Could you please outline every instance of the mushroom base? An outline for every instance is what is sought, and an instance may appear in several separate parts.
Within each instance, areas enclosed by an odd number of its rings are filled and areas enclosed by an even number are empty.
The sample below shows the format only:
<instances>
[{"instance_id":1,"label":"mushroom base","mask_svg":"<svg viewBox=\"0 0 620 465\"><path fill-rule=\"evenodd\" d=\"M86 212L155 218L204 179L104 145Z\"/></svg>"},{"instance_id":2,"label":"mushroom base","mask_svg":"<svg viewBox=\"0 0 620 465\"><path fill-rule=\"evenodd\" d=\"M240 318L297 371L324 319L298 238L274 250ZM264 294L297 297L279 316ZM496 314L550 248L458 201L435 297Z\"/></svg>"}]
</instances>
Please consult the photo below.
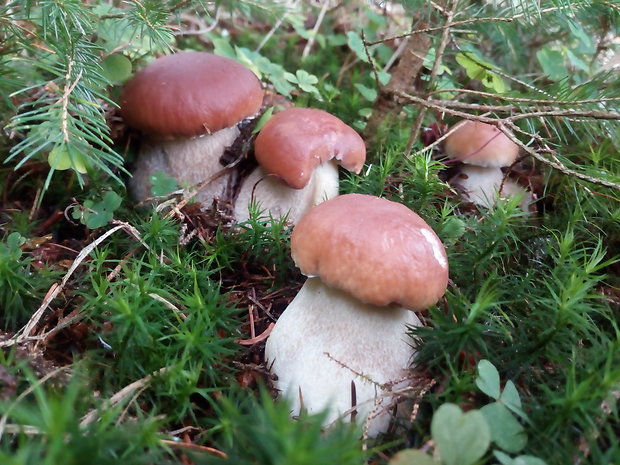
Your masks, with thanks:
<instances>
[{"instance_id":1,"label":"mushroom base","mask_svg":"<svg viewBox=\"0 0 620 465\"><path fill-rule=\"evenodd\" d=\"M529 206L533 201L531 194L511 179L504 180L504 174L500 168L488 167L484 167L465 164L461 166L460 172L449 182L460 189L462 198L478 206L489 208L494 207L497 203L499 198L504 198L517 195L522 197L520 204L520 208L525 212L529 212ZM498 194L500 186L503 190Z\"/></svg>"},{"instance_id":2,"label":"mushroom base","mask_svg":"<svg viewBox=\"0 0 620 465\"><path fill-rule=\"evenodd\" d=\"M411 339L407 334L407 326L417 326L421 324L414 312L396 306L380 307L363 303L343 292L325 285L317 278L309 278L276 323L266 343L265 356L267 365L277 376L275 386L292 405L292 416L298 415L303 410L313 414L328 408L327 425L340 418L350 420L352 407L356 410L355 421L364 426L368 419L368 435L372 437L387 430L391 419L392 404L396 399L384 385L393 390L403 386L402 380L407 374L415 353ZM352 382L355 387L355 403L352 397Z\"/></svg>"},{"instance_id":3,"label":"mushroom base","mask_svg":"<svg viewBox=\"0 0 620 465\"><path fill-rule=\"evenodd\" d=\"M249 206L252 201L256 202L261 210L275 218L280 218L287 215L290 222L295 223L312 207L324 201L338 195L339 187L338 169L334 161L323 163L316 168L307 185L302 189L295 189L288 186L279 178L267 175L262 168L258 167L244 180L235 203L235 216L238 222L246 221L249 217Z\"/></svg>"},{"instance_id":4,"label":"mushroom base","mask_svg":"<svg viewBox=\"0 0 620 465\"><path fill-rule=\"evenodd\" d=\"M206 180L224 168L219 160L225 149L233 144L239 133L239 129L235 126L210 134L189 139L171 140L148 140L143 142L138 156L134 165L133 176L130 182L130 190L133 197L139 202L151 197L151 183L149 179L154 173L161 172L176 179L181 187L192 186ZM198 202L208 204L217 196L221 198L225 196L231 174L226 174L210 183L198 193L195 198Z\"/></svg>"}]
</instances>

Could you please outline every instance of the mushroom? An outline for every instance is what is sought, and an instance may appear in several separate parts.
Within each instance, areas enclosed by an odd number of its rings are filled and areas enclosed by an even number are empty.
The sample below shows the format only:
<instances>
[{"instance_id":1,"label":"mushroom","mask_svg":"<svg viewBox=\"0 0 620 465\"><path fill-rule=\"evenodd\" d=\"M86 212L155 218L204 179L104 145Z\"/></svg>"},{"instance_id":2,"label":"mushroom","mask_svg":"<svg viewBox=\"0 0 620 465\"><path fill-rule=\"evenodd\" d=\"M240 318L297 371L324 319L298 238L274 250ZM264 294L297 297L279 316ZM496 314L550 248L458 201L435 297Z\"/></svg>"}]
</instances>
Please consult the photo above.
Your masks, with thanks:
<instances>
[{"instance_id":1,"label":"mushroom","mask_svg":"<svg viewBox=\"0 0 620 465\"><path fill-rule=\"evenodd\" d=\"M281 315L270 334L265 347L266 363L277 377L275 385L291 403L294 416L304 409L310 413L328 409L326 423L332 422L352 409L356 410L356 419L363 423L368 420L368 435L373 436L386 431L391 418L388 410L394 399L389 389L400 387L415 354L407 327L421 325L420 321L412 310L420 310L434 304L444 294L448 279L448 263L443 245L431 228L415 213L401 204L368 195L348 194L333 198L311 209L294 228L291 243L293 260L307 279L297 295Z\"/></svg>"},{"instance_id":2,"label":"mushroom","mask_svg":"<svg viewBox=\"0 0 620 465\"><path fill-rule=\"evenodd\" d=\"M135 163L130 189L137 200L143 200L150 196L150 176L157 172L162 172L176 179L179 183L196 184L209 179L225 167L219 161L226 147L231 146L239 134L238 124L245 118L254 116L260 109L263 93L259 80L251 71L233 60L203 52L183 52L158 58L141 70L125 85L121 98L121 111L124 121L129 125L147 134ZM228 182L227 176L223 176L212 182L196 196L199 202L210 202L214 196L224 196Z\"/></svg>"},{"instance_id":3,"label":"mushroom","mask_svg":"<svg viewBox=\"0 0 620 465\"><path fill-rule=\"evenodd\" d=\"M505 178L501 168L510 166L515 162L520 148L496 127L490 124L466 120L457 124L456 130L447 137L444 146L444 151L447 156L463 163L457 175L451 180L452 184L459 188L465 200L487 208L494 206L497 202L498 197L513 195L523 195L521 207L524 211L528 211L529 205L532 201L531 194L509 178Z\"/></svg>"},{"instance_id":4,"label":"mushroom","mask_svg":"<svg viewBox=\"0 0 620 465\"><path fill-rule=\"evenodd\" d=\"M259 165L242 183L235 205L235 215L238 221L245 221L249 217L248 206L254 200L263 209L275 217L283 217L287 215L288 220L294 223L309 209L323 201L338 195L339 184L337 162L350 171L359 173L364 163L366 154L364 142L357 132L338 118L322 110L303 108L289 108L274 115L265 125L258 135L255 142L255 155Z\"/></svg>"}]
</instances>

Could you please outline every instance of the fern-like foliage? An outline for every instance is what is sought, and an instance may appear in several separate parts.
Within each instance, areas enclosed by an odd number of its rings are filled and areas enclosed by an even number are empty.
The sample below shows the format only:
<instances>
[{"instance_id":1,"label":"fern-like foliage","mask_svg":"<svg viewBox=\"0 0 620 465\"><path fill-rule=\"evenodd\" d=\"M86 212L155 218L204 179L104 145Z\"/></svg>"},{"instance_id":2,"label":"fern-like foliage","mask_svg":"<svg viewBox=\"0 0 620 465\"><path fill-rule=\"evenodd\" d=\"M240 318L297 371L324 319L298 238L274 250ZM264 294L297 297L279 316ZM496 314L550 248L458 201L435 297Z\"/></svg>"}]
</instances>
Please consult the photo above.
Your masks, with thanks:
<instances>
[{"instance_id":1,"label":"fern-like foliage","mask_svg":"<svg viewBox=\"0 0 620 465\"><path fill-rule=\"evenodd\" d=\"M110 97L111 82L100 64L111 52L105 32L111 28L127 42L140 38L140 45L148 50L167 48L174 38L167 23L170 15L169 5L165 2L132 2L124 9L108 8L104 5L93 6L77 0L60 1L43 0L23 2L16 1L0 7L0 32L4 44L0 52L0 87L8 96L4 101L4 107L13 109L13 117L4 125L9 137L16 141L5 161L16 160L17 168L32 160L47 159L51 167L44 186L46 190L55 171L71 169L76 173L80 184L84 184L84 175L90 171L102 171L120 182L119 174L123 169L123 157L114 150L106 117L106 111L116 105Z\"/></svg>"}]
</instances>

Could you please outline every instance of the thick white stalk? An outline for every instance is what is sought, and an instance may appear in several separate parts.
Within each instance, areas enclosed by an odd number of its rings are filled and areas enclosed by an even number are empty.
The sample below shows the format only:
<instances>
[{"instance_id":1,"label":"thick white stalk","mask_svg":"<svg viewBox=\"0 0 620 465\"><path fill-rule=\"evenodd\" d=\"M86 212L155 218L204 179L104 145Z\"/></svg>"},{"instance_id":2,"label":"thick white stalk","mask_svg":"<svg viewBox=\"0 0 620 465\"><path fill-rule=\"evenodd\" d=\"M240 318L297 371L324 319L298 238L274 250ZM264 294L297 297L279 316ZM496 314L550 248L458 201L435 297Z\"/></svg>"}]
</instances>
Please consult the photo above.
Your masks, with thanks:
<instances>
[{"instance_id":1,"label":"thick white stalk","mask_svg":"<svg viewBox=\"0 0 620 465\"><path fill-rule=\"evenodd\" d=\"M145 140L134 165L130 187L132 195L136 200L141 201L151 196L151 184L148 178L157 172L162 172L171 177L175 178L180 186L187 185L191 186L204 181L217 173L225 167L219 161L226 147L231 146L239 134L239 129L234 126L214 133L189 139L169 140ZM197 194L196 200L206 205L210 204L215 196L222 197L225 193L230 176L222 176L212 182Z\"/></svg>"},{"instance_id":2,"label":"thick white stalk","mask_svg":"<svg viewBox=\"0 0 620 465\"><path fill-rule=\"evenodd\" d=\"M356 423L363 424L369 416L378 415L370 420L368 434L374 436L387 430L391 413L390 404L394 399L382 385L388 384L393 389L400 385L391 385L406 376L414 355L411 338L407 334L407 326L416 326L421 324L415 313L398 306L380 307L362 303L343 292L327 286L318 278L309 278L275 325L266 344L265 355L267 365L277 377L276 386L291 403L293 416L297 416L302 408L311 414L329 408L326 424L331 423L353 407L351 382L355 384Z\"/></svg>"},{"instance_id":3,"label":"thick white stalk","mask_svg":"<svg viewBox=\"0 0 620 465\"><path fill-rule=\"evenodd\" d=\"M266 215L270 214L275 218L281 218L288 214L288 220L293 223L297 222L309 209L325 200L332 198L338 195L339 184L338 171L335 160L322 163L316 168L308 184L302 189L295 189L288 187L281 179L266 175L262 168L258 167L244 180L235 203L235 216L238 222L246 221L249 216L248 207L253 200Z\"/></svg>"}]
</instances>

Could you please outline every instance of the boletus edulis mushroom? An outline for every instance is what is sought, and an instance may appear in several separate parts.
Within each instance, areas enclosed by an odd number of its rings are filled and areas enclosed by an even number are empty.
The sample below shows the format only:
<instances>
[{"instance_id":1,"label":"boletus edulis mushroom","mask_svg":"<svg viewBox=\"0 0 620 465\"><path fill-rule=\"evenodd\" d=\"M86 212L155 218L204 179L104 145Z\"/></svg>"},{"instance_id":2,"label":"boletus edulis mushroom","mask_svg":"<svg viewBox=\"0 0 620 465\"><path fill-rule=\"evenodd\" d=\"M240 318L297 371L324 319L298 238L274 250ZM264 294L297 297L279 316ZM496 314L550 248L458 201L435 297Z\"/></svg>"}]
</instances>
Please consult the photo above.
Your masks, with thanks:
<instances>
[{"instance_id":1,"label":"boletus edulis mushroom","mask_svg":"<svg viewBox=\"0 0 620 465\"><path fill-rule=\"evenodd\" d=\"M248 69L233 60L203 52L183 52L157 58L139 72L125 85L121 98L121 113L126 124L144 132L141 148L134 166L130 189L137 200L143 200L150 196L150 176L158 171L174 178L181 184L194 185L205 181L223 169L220 159L226 147L231 146L239 134L238 124L246 118L254 116L259 112L263 97L263 90L257 77ZM228 177L224 176L212 182L197 194L197 201L210 202L214 196L222 196L228 184Z\"/></svg>"},{"instance_id":2,"label":"boletus edulis mushroom","mask_svg":"<svg viewBox=\"0 0 620 465\"><path fill-rule=\"evenodd\" d=\"M494 125L475 121L464 120L458 123L454 132L447 137L444 146L444 151L447 156L462 163L456 176L451 180L451 184L458 188L464 199L480 206L490 207L496 204L498 198L513 195L519 195L523 196L521 207L524 211L528 211L528 206L532 201L531 194L511 179L505 176L501 168L507 167L514 163L519 153L519 147Z\"/></svg>"},{"instance_id":3,"label":"boletus edulis mushroom","mask_svg":"<svg viewBox=\"0 0 620 465\"><path fill-rule=\"evenodd\" d=\"M266 343L265 356L267 365L277 377L275 385L290 402L295 416L305 409L310 413L328 409L327 424L352 410L356 411L355 420L361 424L367 424L370 437L386 431L391 419L389 406L395 400L390 392L407 374L414 357L413 341L407 333L409 326L421 325L413 310L420 310L436 303L445 292L448 280L448 261L441 241L423 219L404 205L369 195L347 194L326 201L313 208L295 226L292 235L292 256L296 264L308 278L299 292L277 321Z\"/></svg>"},{"instance_id":4,"label":"boletus edulis mushroom","mask_svg":"<svg viewBox=\"0 0 620 465\"><path fill-rule=\"evenodd\" d=\"M255 156L259 166L243 181L235 205L235 215L238 221L243 221L248 218L248 205L253 201L257 203L261 209L276 217L286 216L291 223L295 223L312 207L325 200L336 196L339 192L338 164L351 171L359 173L364 163L366 154L364 142L357 132L334 115L318 109L302 108L290 108L276 114L267 122L258 135L254 144Z\"/></svg>"}]
</instances>

